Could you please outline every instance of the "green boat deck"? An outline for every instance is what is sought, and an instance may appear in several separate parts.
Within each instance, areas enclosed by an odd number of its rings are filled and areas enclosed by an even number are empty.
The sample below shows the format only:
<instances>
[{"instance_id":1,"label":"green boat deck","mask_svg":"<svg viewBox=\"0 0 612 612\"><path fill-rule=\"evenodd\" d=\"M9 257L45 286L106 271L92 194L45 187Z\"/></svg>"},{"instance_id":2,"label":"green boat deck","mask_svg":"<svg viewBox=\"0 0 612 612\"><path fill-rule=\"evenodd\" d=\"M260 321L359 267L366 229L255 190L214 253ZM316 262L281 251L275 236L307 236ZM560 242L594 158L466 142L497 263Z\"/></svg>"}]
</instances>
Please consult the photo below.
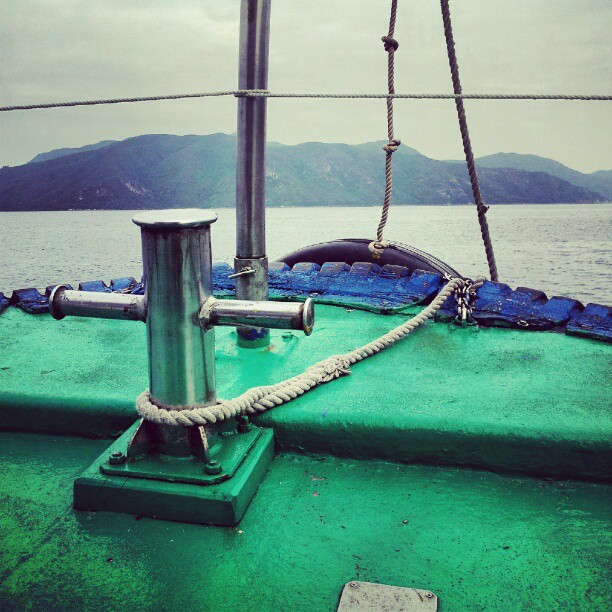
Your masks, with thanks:
<instances>
[{"instance_id":1,"label":"green boat deck","mask_svg":"<svg viewBox=\"0 0 612 612\"><path fill-rule=\"evenodd\" d=\"M76 512L71 507L73 481L109 446L109 437L119 434L135 420L133 400L147 385L145 326L129 322L71 318L59 322L9 309L0 318L0 497L0 599L3 609L274 610L335 610L343 584L357 580L428 589L440 596L440 610L602 610L610 608L610 499L608 486L610 457L610 345L552 333L466 328L431 323L394 347L353 367L353 373L256 418L258 425L273 428L278 454L240 524L236 528L208 527L117 514ZM232 397L253 386L279 381L330 355L345 352L384 333L405 319L318 305L316 330L310 338L274 331L269 349L252 351L236 348L233 330L217 328L217 382L219 397Z\"/></svg>"},{"instance_id":2,"label":"green boat deck","mask_svg":"<svg viewBox=\"0 0 612 612\"><path fill-rule=\"evenodd\" d=\"M357 365L353 374L322 386L284 406L257 417L258 424L274 428L277 447L288 450L408 462L459 465L560 477L606 479L610 459L612 424L609 415L611 345L552 333L534 333L493 328L459 328L452 325L431 323L401 343ZM32 316L10 308L0 320L0 428L95 437L117 435L135 421L134 399L147 385L146 326L131 322L70 318L58 322L45 315ZM234 330L217 327L216 370L219 397L231 398L254 386L270 384L296 374L325 357L347 351L381 335L406 319L329 306L317 306L317 324L310 338L272 330L272 344L264 350L237 349Z\"/></svg>"},{"instance_id":3,"label":"green boat deck","mask_svg":"<svg viewBox=\"0 0 612 612\"><path fill-rule=\"evenodd\" d=\"M240 525L236 528L206 527L117 514L76 512L71 509L72 481L105 449L106 441L5 433L1 445L3 476L1 483L2 588L3 609L175 610L334 610L343 584L353 579L429 589L440 597L442 610L604 610L609 603L608 568L610 548L607 486L589 483L549 482L462 469L399 465L379 461L278 455Z\"/></svg>"}]
</instances>

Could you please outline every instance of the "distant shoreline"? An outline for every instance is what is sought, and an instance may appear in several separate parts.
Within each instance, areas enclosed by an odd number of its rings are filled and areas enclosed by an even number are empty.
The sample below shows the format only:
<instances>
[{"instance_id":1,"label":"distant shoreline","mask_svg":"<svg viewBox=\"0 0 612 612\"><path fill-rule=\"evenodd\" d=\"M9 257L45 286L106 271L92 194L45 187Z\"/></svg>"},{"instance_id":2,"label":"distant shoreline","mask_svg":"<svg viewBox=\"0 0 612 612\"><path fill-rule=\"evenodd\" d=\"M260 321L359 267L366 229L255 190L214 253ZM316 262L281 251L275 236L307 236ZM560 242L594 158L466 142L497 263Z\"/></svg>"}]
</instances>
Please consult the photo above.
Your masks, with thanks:
<instances>
[{"instance_id":1,"label":"distant shoreline","mask_svg":"<svg viewBox=\"0 0 612 612\"><path fill-rule=\"evenodd\" d=\"M111 144L99 143L76 149L62 149L41 154L30 163L0 170L0 211L100 210L143 210L196 207L234 208L236 171L236 138L230 135L184 136L150 133ZM266 200L270 207L365 207L382 205L384 170L381 158L381 141L357 145L311 143L289 146L269 146L266 155ZM612 169L585 174L550 159L527 154L497 153L477 158L481 191L487 204L600 203L612 201ZM398 150L392 204L407 206L463 206L472 204L472 190L465 164L431 159L405 144Z\"/></svg>"},{"instance_id":2,"label":"distant shoreline","mask_svg":"<svg viewBox=\"0 0 612 612\"><path fill-rule=\"evenodd\" d=\"M170 210L165 208L136 209L125 209L97 208L95 209L65 209L43 210L32 210L0 211L0 214L35 213L56 213L73 212L77 213L88 212L134 212L146 210ZM306 205L267 205L266 209L291 209L314 208L379 208L381 204L308 204ZM610 205L612 202L587 202L583 203L569 202L525 203L520 202L518 203L497 203L490 205L491 209L500 206L506 207L511 206L593 206ZM444 203L438 204L392 204L392 207L412 207L416 208L431 207L458 208L474 206L473 203L458 204ZM209 208L224 210L233 210L236 206L223 206L215 205ZM206 206L195 208L207 208Z\"/></svg>"}]
</instances>

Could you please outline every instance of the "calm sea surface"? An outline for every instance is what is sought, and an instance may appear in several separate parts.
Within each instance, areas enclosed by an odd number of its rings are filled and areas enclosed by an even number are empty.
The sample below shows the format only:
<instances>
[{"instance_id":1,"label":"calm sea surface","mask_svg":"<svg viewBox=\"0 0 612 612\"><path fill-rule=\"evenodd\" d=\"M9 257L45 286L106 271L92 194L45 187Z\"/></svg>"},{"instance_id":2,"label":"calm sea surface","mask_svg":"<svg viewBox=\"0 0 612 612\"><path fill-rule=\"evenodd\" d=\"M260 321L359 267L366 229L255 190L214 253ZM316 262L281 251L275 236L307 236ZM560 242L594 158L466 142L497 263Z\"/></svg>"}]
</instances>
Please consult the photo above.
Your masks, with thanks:
<instances>
[{"instance_id":1,"label":"calm sea surface","mask_svg":"<svg viewBox=\"0 0 612 612\"><path fill-rule=\"evenodd\" d=\"M495 206L490 209L489 220L501 280L513 286L526 286L543 290L549 295L565 295L589 302L612 304L612 289L609 285L612 256L610 237L612 205L541 205ZM141 260L139 230L131 222L131 211L86 211L73 212L0 213L0 291L6 293L16 288L39 287L64 282L75 284L82 280L109 279L124 276L141 277ZM466 275L487 274L487 268L474 207L407 206L392 208L385 238L406 243L435 255ZM378 222L379 208L321 208L272 208L268 210L267 223L268 254L271 260L299 247L318 242L347 237L372 237ZM231 262L234 254L234 210L222 208L219 212L219 220L213 227L213 260Z\"/></svg>"}]
</instances>

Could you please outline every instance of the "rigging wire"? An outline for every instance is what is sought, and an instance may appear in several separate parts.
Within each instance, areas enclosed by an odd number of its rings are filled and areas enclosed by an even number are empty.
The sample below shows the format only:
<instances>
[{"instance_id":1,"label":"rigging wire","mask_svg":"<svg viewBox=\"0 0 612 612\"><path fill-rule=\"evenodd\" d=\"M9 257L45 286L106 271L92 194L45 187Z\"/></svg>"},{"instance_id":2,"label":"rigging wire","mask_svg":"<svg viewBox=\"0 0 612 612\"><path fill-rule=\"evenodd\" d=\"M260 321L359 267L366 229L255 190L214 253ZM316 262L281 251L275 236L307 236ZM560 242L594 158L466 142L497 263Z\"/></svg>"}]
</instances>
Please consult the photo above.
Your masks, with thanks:
<instances>
[{"instance_id":1,"label":"rigging wire","mask_svg":"<svg viewBox=\"0 0 612 612\"><path fill-rule=\"evenodd\" d=\"M467 119L462 98L456 97L455 102L459 124L467 166L479 223L486 254L491 280L498 281L498 274L495 257L486 215L489 207L485 205L481 192L467 123ZM462 91L452 29L449 4L449 0L440 0L448 56L454 93L459 96Z\"/></svg>"},{"instance_id":2,"label":"rigging wire","mask_svg":"<svg viewBox=\"0 0 612 612\"><path fill-rule=\"evenodd\" d=\"M260 90L228 90L224 91L162 95L139 97L101 99L3 106L0 107L0 112L57 108L160 101L190 99L227 96L242 97L256 97L298 99L306 98L313 99L384 99L443 100L451 99L458 100L472 100L547 101L612 101L612 95L586 94L483 94L403 93L307 93L275 92Z\"/></svg>"},{"instance_id":3,"label":"rigging wire","mask_svg":"<svg viewBox=\"0 0 612 612\"><path fill-rule=\"evenodd\" d=\"M450 15L449 0L440 0L448 56L454 94L396 94L394 87L394 55L400 44L393 38L397 11L397 0L391 0L390 20L388 34L381 38L388 56L388 92L384 94L358 93L354 94L320 93L277 93L266 90L249 89L108 99L2 106L0 112L68 107L103 105L226 96L245 97L334 99L386 99L387 111L388 143L382 148L386 153L385 191L382 210L376 240L369 243L369 249L375 259L379 259L388 243L384 242L383 233L388 217L392 192L392 156L402 142L394 137L393 118L393 99L454 99L456 107L468 172L492 281L499 280L486 214L489 208L484 202L481 192L463 103L463 99L488 100L536 100L611 101L612 96L595 94L463 94L461 86Z\"/></svg>"}]
</instances>

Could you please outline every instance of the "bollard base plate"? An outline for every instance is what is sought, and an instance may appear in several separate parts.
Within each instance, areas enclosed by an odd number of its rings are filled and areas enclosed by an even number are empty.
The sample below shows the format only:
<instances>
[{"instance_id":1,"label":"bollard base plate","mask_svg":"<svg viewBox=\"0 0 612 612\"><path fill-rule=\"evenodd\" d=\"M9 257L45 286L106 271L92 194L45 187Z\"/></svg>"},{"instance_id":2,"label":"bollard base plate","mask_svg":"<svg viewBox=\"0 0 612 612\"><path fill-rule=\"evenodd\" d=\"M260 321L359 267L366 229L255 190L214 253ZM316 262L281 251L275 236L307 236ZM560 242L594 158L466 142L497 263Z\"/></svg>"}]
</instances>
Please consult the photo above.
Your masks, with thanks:
<instances>
[{"instance_id":1,"label":"bollard base plate","mask_svg":"<svg viewBox=\"0 0 612 612\"><path fill-rule=\"evenodd\" d=\"M243 463L252 448L263 434L264 430L250 425L248 430L240 433L235 430L223 432L222 437L211 433L208 439L208 460L215 463L215 470L206 470L207 464L202 460L192 455L185 457L145 451L133 457L128 457L130 445L138 434L133 426L109 449L106 461L101 463L100 470L104 474L135 478L162 480L173 482L183 482L207 486L220 483L231 478ZM147 423L142 421L137 432L142 431L142 426ZM120 458L112 457L118 453Z\"/></svg>"},{"instance_id":2,"label":"bollard base plate","mask_svg":"<svg viewBox=\"0 0 612 612\"><path fill-rule=\"evenodd\" d=\"M109 455L117 451L124 452L127 441L133 434L134 426L127 431L74 482L74 508L79 510L116 512L182 522L228 526L235 526L242 517L268 469L274 454L273 430L269 429L258 429L260 434L231 478L217 484L206 485L155 479L109 474L102 471L108 464Z\"/></svg>"}]
</instances>

